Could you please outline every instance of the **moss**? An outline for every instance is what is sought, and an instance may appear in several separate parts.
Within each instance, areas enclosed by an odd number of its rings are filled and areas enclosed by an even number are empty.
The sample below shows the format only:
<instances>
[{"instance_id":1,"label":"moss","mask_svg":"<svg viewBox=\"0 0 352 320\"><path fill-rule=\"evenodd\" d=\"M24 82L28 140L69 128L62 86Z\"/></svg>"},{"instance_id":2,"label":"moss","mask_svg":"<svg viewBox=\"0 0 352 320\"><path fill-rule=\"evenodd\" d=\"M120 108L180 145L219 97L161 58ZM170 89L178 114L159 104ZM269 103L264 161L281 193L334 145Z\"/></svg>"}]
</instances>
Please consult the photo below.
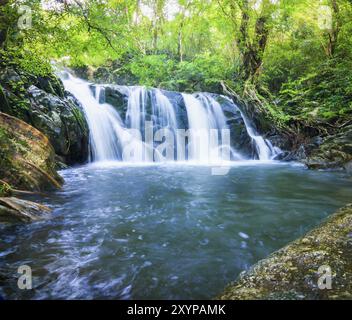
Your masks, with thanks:
<instances>
[{"instance_id":1,"label":"moss","mask_svg":"<svg viewBox=\"0 0 352 320\"><path fill-rule=\"evenodd\" d=\"M12 188L9 184L4 181L0 180L0 197L6 197L11 195L12 193Z\"/></svg>"},{"instance_id":2,"label":"moss","mask_svg":"<svg viewBox=\"0 0 352 320\"><path fill-rule=\"evenodd\" d=\"M88 134L88 132L85 119L82 112L81 112L78 108L74 107L70 109L80 127L83 130L84 134Z\"/></svg>"},{"instance_id":3,"label":"moss","mask_svg":"<svg viewBox=\"0 0 352 320\"><path fill-rule=\"evenodd\" d=\"M230 300L275 299L352 299L352 205L348 205L329 218L319 226L304 236L259 262L246 272L240 275L237 281L225 289L224 293L220 295L219 299ZM318 287L318 280L322 275L318 269L323 266L329 266L332 274L332 288L323 290Z\"/></svg>"}]
</instances>

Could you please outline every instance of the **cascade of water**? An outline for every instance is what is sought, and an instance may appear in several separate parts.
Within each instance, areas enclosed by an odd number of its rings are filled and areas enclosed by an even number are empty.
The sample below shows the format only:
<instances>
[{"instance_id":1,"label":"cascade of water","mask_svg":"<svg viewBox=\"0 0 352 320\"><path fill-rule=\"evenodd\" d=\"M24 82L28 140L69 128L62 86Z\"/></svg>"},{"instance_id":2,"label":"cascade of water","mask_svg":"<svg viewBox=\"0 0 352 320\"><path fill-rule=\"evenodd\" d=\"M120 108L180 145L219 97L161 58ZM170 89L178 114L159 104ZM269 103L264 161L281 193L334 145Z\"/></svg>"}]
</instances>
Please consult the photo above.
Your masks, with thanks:
<instances>
[{"instance_id":1,"label":"cascade of water","mask_svg":"<svg viewBox=\"0 0 352 320\"><path fill-rule=\"evenodd\" d=\"M232 104L235 109L239 111L243 120L248 134L254 143L256 148L257 153L259 160L263 161L267 161L272 159L276 157L282 151L278 148L275 148L269 140L265 139L260 135L258 133L247 117L241 110L230 98L223 96L223 98L224 98Z\"/></svg>"},{"instance_id":2,"label":"cascade of water","mask_svg":"<svg viewBox=\"0 0 352 320\"><path fill-rule=\"evenodd\" d=\"M149 141L146 136L147 135L146 120L152 120L152 126L149 133L153 139L154 133L159 129L172 131L175 144L174 152L178 160L187 160L200 163L211 163L226 160L245 160L239 153L230 147L230 141L226 141L225 130L229 129L226 117L219 102L210 94L200 92L196 95L182 94L186 109L188 125L188 145L185 147L185 137L180 135L177 117L177 106L173 105L161 90L157 89L148 90L143 87L124 87L124 92L128 91L128 104L124 122L115 108L105 102L105 90L104 86L95 85L95 95L90 88L90 84L84 81L69 75L63 79L64 87L75 96L82 105L90 131L91 161L112 161L117 160L145 162L163 161L163 157L158 151L153 140ZM239 108L229 100L241 114L248 134L253 140L258 156L260 160L271 160L277 151L269 141L260 136ZM223 157L230 152L230 157ZM223 153L225 149L227 153Z\"/></svg>"},{"instance_id":3,"label":"cascade of water","mask_svg":"<svg viewBox=\"0 0 352 320\"><path fill-rule=\"evenodd\" d=\"M188 159L193 161L209 163L215 163L224 160L240 160L244 159L241 155L230 147L230 141L225 141L225 130L229 129L226 123L226 118L219 103L209 95L207 94L200 93L198 99L193 95L187 94L183 94L184 101L187 111L190 135L188 150Z\"/></svg>"},{"instance_id":4,"label":"cascade of water","mask_svg":"<svg viewBox=\"0 0 352 320\"><path fill-rule=\"evenodd\" d=\"M86 82L68 75L68 78L62 80L67 91L74 95L81 104L84 110L90 132L91 160L94 161L109 161L121 158L120 157L118 141L115 131L115 127L121 127L121 119L115 110L104 104L99 104L100 88L97 88L96 95L97 93L97 99L95 98Z\"/></svg>"},{"instance_id":5,"label":"cascade of water","mask_svg":"<svg viewBox=\"0 0 352 320\"><path fill-rule=\"evenodd\" d=\"M228 144L224 143L226 139L224 135L224 130L231 130L227 124L227 120L225 115L219 102L214 99L211 94L207 93L198 93L199 97L202 101L207 110L209 122L212 129L216 129L219 134L219 138L217 142L216 141L213 143L218 143L219 151L225 148L224 152L229 151L231 160L245 160L243 156L238 152L231 147L230 146L230 140ZM226 156L222 155L218 155L223 161ZM230 150L226 150L226 149L230 147ZM216 145L213 147L216 148Z\"/></svg>"},{"instance_id":6,"label":"cascade of water","mask_svg":"<svg viewBox=\"0 0 352 320\"><path fill-rule=\"evenodd\" d=\"M144 125L144 117L146 108L147 94L147 90L143 87L132 87L129 92L128 107L126 115L126 123L130 128L138 130L142 129Z\"/></svg>"}]
</instances>

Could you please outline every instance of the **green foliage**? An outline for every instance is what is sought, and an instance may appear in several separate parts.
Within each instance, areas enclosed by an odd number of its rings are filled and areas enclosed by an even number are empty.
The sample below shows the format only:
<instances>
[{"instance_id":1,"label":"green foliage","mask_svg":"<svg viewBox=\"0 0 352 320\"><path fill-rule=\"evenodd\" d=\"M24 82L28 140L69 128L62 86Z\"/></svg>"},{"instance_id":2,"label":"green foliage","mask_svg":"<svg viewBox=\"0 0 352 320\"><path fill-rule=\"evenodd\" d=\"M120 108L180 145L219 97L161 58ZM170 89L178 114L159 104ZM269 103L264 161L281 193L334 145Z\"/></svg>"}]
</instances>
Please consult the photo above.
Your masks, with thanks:
<instances>
[{"instance_id":1,"label":"green foliage","mask_svg":"<svg viewBox=\"0 0 352 320\"><path fill-rule=\"evenodd\" d=\"M298 79L284 84L280 92L280 97L282 100L285 112L295 116L301 116L311 118L316 117L330 120L339 117L344 117L351 116L352 112L352 64L343 60L337 59L335 60L329 60L318 67L316 71Z\"/></svg>"},{"instance_id":2,"label":"green foliage","mask_svg":"<svg viewBox=\"0 0 352 320\"><path fill-rule=\"evenodd\" d=\"M133 75L137 77L139 81L142 85L157 87L162 82L170 80L170 77L173 73L175 69L175 61L171 60L165 55L149 55L139 57L131 62L127 67Z\"/></svg>"},{"instance_id":3,"label":"green foliage","mask_svg":"<svg viewBox=\"0 0 352 320\"><path fill-rule=\"evenodd\" d=\"M66 3L56 2L59 9L49 9L42 6L40 0L8 0L8 4L0 6L0 64L4 66L13 64L34 75L46 76L51 72L50 59L56 59L68 66L90 66L101 71L101 78L106 79L104 73L109 73L109 81L125 84L137 84L181 91L221 91L219 84L222 80L233 81L232 87L241 94L247 79L242 76L249 73L259 91L264 88L265 98L274 102L267 106L269 112L283 123L292 117L333 119L350 115L351 105L351 66L348 61L352 61L352 1L344 0L282 0L278 1L232 0L207 1L199 0L178 0L178 7L165 0L92 0ZM21 3L32 8L32 28L21 30L16 26L19 18L18 7ZM332 24L328 27L322 26L321 5L328 6L332 11ZM335 12L333 3L339 7Z\"/></svg>"},{"instance_id":4,"label":"green foliage","mask_svg":"<svg viewBox=\"0 0 352 320\"><path fill-rule=\"evenodd\" d=\"M210 54L197 55L193 60L180 62L171 58L164 54L160 55L150 55L140 56L132 60L123 67L123 73L127 70L132 74L138 84L154 87L159 87L165 89L182 91L209 90L213 89L218 92L220 81L231 78L231 66L227 67L225 61L220 57L208 55Z\"/></svg>"},{"instance_id":5,"label":"green foliage","mask_svg":"<svg viewBox=\"0 0 352 320\"><path fill-rule=\"evenodd\" d=\"M10 196L12 192L12 190L11 186L7 183L1 180L0 181L0 197L3 197Z\"/></svg>"},{"instance_id":6,"label":"green foliage","mask_svg":"<svg viewBox=\"0 0 352 320\"><path fill-rule=\"evenodd\" d=\"M52 73L52 68L49 60L42 56L40 52L34 51L30 51L23 48L19 49L15 47L5 49L0 49L0 66L13 66L35 76L44 76L48 75Z\"/></svg>"},{"instance_id":7,"label":"green foliage","mask_svg":"<svg viewBox=\"0 0 352 320\"><path fill-rule=\"evenodd\" d=\"M206 88L216 88L222 80L228 79L232 76L231 72L232 68L226 64L222 57L215 56L211 56L208 54L204 54L202 55L197 55L193 61L188 62L183 62L179 64L178 69L176 73L176 78L181 86L186 90L193 90L200 86Z\"/></svg>"}]
</instances>

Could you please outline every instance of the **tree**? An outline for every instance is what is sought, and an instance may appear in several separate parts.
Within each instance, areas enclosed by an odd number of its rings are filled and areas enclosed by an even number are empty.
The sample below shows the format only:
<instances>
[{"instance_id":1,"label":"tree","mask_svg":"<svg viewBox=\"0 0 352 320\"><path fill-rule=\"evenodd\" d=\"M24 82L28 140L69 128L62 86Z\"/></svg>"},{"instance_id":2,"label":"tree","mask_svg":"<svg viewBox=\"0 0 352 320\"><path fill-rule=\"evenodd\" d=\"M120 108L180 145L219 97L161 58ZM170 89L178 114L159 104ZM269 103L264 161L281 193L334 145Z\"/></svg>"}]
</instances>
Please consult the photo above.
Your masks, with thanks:
<instances>
[{"instance_id":1,"label":"tree","mask_svg":"<svg viewBox=\"0 0 352 320\"><path fill-rule=\"evenodd\" d=\"M326 48L326 53L329 58L331 58L334 56L338 40L338 38L341 26L340 15L340 8L339 4L337 0L329 0L329 5L331 9L332 13L332 24L327 33L328 38L328 42Z\"/></svg>"},{"instance_id":2,"label":"tree","mask_svg":"<svg viewBox=\"0 0 352 320\"><path fill-rule=\"evenodd\" d=\"M14 22L13 15L13 10L10 10L9 6L8 5L10 1L11 0L0 0L0 47L4 47L7 37L8 33L8 29L12 26Z\"/></svg>"},{"instance_id":3,"label":"tree","mask_svg":"<svg viewBox=\"0 0 352 320\"><path fill-rule=\"evenodd\" d=\"M239 34L237 40L238 49L239 49L243 65L244 80L252 82L255 82L259 75L262 67L264 54L267 44L270 31L272 27L272 16L276 7L275 1L271 0L262 0L259 10L259 14L257 14L258 9L252 7L249 0L238 0L233 2L235 2L240 10L241 19L240 19ZM236 6L232 2L231 7L232 12L236 10ZM235 20L236 15L232 14ZM233 22L237 25L237 21Z\"/></svg>"}]
</instances>

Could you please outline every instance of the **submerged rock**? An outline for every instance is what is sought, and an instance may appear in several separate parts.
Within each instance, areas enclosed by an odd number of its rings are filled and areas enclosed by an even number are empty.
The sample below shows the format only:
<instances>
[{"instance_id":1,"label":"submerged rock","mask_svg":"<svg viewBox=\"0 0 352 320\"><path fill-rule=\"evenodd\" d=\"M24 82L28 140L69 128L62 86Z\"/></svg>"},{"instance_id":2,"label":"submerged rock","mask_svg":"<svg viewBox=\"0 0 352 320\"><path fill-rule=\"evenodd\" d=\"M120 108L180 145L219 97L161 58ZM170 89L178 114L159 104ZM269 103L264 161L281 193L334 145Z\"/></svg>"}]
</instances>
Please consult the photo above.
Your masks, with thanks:
<instances>
[{"instance_id":1,"label":"submerged rock","mask_svg":"<svg viewBox=\"0 0 352 320\"><path fill-rule=\"evenodd\" d=\"M330 217L326 221L303 237L293 242L284 248L274 253L267 258L259 262L246 272L242 273L235 283L226 288L218 298L224 300L249 300L256 299L260 300L275 299L352 299L352 205L348 205ZM331 286L329 290L329 281L325 278L331 274Z\"/></svg>"},{"instance_id":2,"label":"submerged rock","mask_svg":"<svg viewBox=\"0 0 352 320\"><path fill-rule=\"evenodd\" d=\"M7 221L5 222L14 221L19 221L28 222L40 220L47 218L50 216L51 209L43 205L39 204L30 201L22 200L14 197L0 198L0 221Z\"/></svg>"}]
</instances>

